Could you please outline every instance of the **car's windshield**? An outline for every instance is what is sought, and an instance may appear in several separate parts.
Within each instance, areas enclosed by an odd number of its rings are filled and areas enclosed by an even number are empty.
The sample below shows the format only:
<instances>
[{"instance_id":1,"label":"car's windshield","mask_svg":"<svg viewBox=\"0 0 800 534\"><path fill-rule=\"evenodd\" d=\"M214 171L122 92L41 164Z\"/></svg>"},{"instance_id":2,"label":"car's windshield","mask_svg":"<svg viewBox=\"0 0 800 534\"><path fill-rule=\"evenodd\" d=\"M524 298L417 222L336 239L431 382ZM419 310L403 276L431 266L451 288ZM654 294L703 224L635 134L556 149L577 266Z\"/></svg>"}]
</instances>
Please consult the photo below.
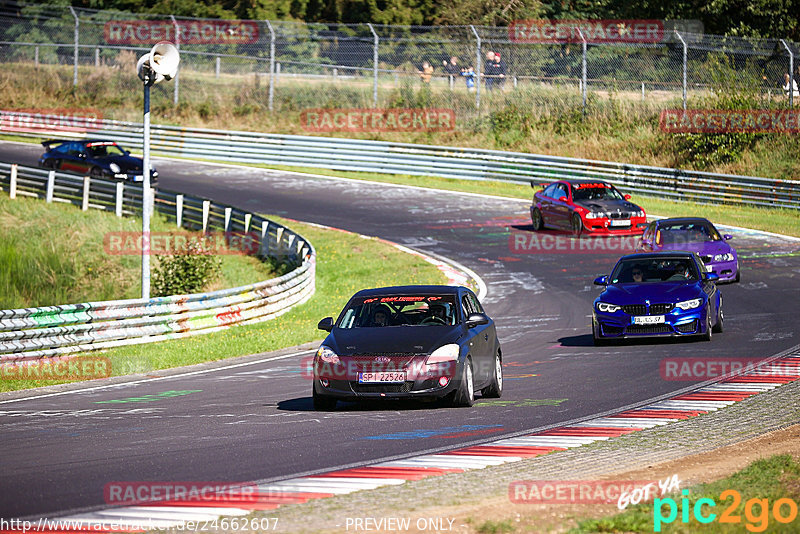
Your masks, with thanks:
<instances>
[{"instance_id":1,"label":"car's windshield","mask_svg":"<svg viewBox=\"0 0 800 534\"><path fill-rule=\"evenodd\" d=\"M95 158L112 157L124 156L126 154L123 149L114 143L106 142L94 143L87 144L87 150L90 156Z\"/></svg>"},{"instance_id":2,"label":"car's windshield","mask_svg":"<svg viewBox=\"0 0 800 534\"><path fill-rule=\"evenodd\" d=\"M659 224L657 239L658 244L675 244L697 242L722 241L722 239L717 230L708 221L692 221L690 222L671 222Z\"/></svg>"},{"instance_id":3,"label":"car's windshield","mask_svg":"<svg viewBox=\"0 0 800 534\"><path fill-rule=\"evenodd\" d=\"M353 299L343 313L337 327L347 329L365 327L407 326L443 326L456 324L455 298L451 295L387 295Z\"/></svg>"},{"instance_id":4,"label":"car's windshield","mask_svg":"<svg viewBox=\"0 0 800 534\"><path fill-rule=\"evenodd\" d=\"M610 279L610 284L627 283L644 283L692 281L698 280L698 273L694 262L689 257L659 257L657 258L629 258L620 260L615 267Z\"/></svg>"},{"instance_id":5,"label":"car's windshield","mask_svg":"<svg viewBox=\"0 0 800 534\"><path fill-rule=\"evenodd\" d=\"M621 194L614 188L601 184L578 184L573 186L573 201L598 200L622 200L623 198Z\"/></svg>"}]
</instances>

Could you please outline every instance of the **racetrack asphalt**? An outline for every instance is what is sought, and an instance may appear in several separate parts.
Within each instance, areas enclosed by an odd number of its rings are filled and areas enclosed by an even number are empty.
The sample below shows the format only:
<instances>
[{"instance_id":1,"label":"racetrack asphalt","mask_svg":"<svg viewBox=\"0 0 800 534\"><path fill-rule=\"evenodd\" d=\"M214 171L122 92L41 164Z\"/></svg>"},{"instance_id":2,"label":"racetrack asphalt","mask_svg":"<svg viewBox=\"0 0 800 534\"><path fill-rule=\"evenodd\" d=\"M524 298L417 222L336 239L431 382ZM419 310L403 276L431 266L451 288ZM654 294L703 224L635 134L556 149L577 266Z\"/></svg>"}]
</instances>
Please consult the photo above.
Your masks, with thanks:
<instances>
[{"instance_id":1,"label":"racetrack asphalt","mask_svg":"<svg viewBox=\"0 0 800 534\"><path fill-rule=\"evenodd\" d=\"M311 409L310 382L301 375L301 359L311 352L276 359L266 356L241 367L218 367L199 374L178 373L164 378L25 400L0 395L0 517L50 517L77 510L104 507L103 486L114 481L239 481L272 480L470 442L543 427L645 401L687 387L691 382L665 380L660 373L662 359L683 357L764 358L797 344L794 334L800 309L800 242L743 231L731 231L742 261L742 283L722 286L727 330L708 343L666 340L597 348L592 345L590 328L591 304L600 289L592 285L594 277L607 273L620 254L615 251L566 253L540 250L521 254L510 249L510 231L531 235L527 202L241 167L200 164L156 158L162 188L203 196L248 210L322 224L382 238L454 259L479 273L489 288L483 303L496 322L504 355L505 389L502 404L481 402L466 410L411 404L368 407L346 404L337 412L317 413ZM35 166L40 147L0 142L0 160ZM158 394L157 400L106 403ZM202 351L203 337L196 337L197 348Z\"/></svg>"}]
</instances>

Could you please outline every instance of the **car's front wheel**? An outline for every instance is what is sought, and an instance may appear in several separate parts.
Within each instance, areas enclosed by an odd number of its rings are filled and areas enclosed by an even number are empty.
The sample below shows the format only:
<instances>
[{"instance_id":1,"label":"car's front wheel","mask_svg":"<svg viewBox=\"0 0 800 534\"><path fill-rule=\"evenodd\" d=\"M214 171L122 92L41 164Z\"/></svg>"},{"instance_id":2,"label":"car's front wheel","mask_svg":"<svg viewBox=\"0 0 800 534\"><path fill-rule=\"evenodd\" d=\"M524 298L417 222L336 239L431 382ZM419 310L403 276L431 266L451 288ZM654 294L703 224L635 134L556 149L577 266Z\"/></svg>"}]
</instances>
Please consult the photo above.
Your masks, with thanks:
<instances>
[{"instance_id":1,"label":"car's front wheel","mask_svg":"<svg viewBox=\"0 0 800 534\"><path fill-rule=\"evenodd\" d=\"M595 326L593 326L592 331L593 342L594 346L605 346L609 344L609 340L601 337L596 330Z\"/></svg>"},{"instance_id":2,"label":"car's front wheel","mask_svg":"<svg viewBox=\"0 0 800 534\"><path fill-rule=\"evenodd\" d=\"M701 339L705 341L712 341L712 332L713 328L712 324L711 315L710 305L708 305L706 311L706 327L705 332L701 335Z\"/></svg>"},{"instance_id":3,"label":"car's front wheel","mask_svg":"<svg viewBox=\"0 0 800 534\"><path fill-rule=\"evenodd\" d=\"M494 359L494 365L493 374L489 385L483 388L481 391L483 397L492 398L498 398L502 396L503 382L503 378L502 361L500 352L498 351Z\"/></svg>"},{"instance_id":4,"label":"car's front wheel","mask_svg":"<svg viewBox=\"0 0 800 534\"><path fill-rule=\"evenodd\" d=\"M337 403L337 399L317 393L316 388L312 386L312 392L313 406L315 411L330 411L335 408Z\"/></svg>"},{"instance_id":5,"label":"car's front wheel","mask_svg":"<svg viewBox=\"0 0 800 534\"><path fill-rule=\"evenodd\" d=\"M578 214L573 214L571 218L571 230L573 235L577 237L581 235L584 229L583 224L581 218Z\"/></svg>"},{"instance_id":6,"label":"car's front wheel","mask_svg":"<svg viewBox=\"0 0 800 534\"><path fill-rule=\"evenodd\" d=\"M102 178L103 176L103 172L101 168L96 166L91 168L90 172L90 176L94 178Z\"/></svg>"},{"instance_id":7,"label":"car's front wheel","mask_svg":"<svg viewBox=\"0 0 800 534\"><path fill-rule=\"evenodd\" d=\"M451 404L455 407L471 407L474 403L474 389L473 372L470 358L467 358L464 363L461 379L457 390L454 392Z\"/></svg>"},{"instance_id":8,"label":"car's front wheel","mask_svg":"<svg viewBox=\"0 0 800 534\"><path fill-rule=\"evenodd\" d=\"M713 328L713 333L722 333L724 329L724 314L722 306L722 300L720 300L720 305L717 314L717 319L716 323Z\"/></svg>"},{"instance_id":9,"label":"car's front wheel","mask_svg":"<svg viewBox=\"0 0 800 534\"><path fill-rule=\"evenodd\" d=\"M541 212L538 208L534 208L531 212L531 216L532 226L534 231L539 231L544 228L544 224Z\"/></svg>"}]
</instances>

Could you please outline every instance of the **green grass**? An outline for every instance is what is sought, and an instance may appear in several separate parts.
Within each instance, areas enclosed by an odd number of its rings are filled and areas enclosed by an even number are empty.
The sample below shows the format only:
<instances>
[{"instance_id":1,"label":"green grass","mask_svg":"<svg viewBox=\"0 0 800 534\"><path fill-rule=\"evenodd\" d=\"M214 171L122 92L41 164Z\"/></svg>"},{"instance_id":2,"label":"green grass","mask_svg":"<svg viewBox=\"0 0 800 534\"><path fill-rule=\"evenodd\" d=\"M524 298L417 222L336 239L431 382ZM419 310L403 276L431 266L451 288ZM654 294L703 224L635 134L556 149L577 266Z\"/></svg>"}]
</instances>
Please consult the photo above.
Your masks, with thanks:
<instances>
[{"instance_id":1,"label":"green grass","mask_svg":"<svg viewBox=\"0 0 800 534\"><path fill-rule=\"evenodd\" d=\"M140 278L141 260L139 255L109 254L104 247L104 235L114 232L141 233L141 220L137 218L119 218L109 212L91 209L85 212L70 204L58 203L47 204L41 200L19 196L13 201L3 193L0 197L0 225L5 230L0 236L0 309L47 306L94 301L138 298L141 294ZM269 267L252 256L222 255L221 277L205 289L211 290L248 284L273 277ZM151 231L156 232L177 231L176 225L157 215L151 222ZM157 269L158 256L152 256L151 263L153 270Z\"/></svg>"},{"instance_id":2,"label":"green grass","mask_svg":"<svg viewBox=\"0 0 800 534\"><path fill-rule=\"evenodd\" d=\"M297 231L313 243L317 251L316 293L308 302L273 320L258 324L234 327L217 333L157 343L121 347L93 354L110 357L113 376L152 371L279 349L320 339L325 336L315 327L322 317L337 315L352 294L359 289L389 285L446 283L444 276L432 265L421 258L400 251L390 245L339 231L323 229L314 226L269 216L273 219ZM2 380L0 384L0 392L48 385L58 383L53 381L20 381Z\"/></svg>"},{"instance_id":3,"label":"green grass","mask_svg":"<svg viewBox=\"0 0 800 534\"><path fill-rule=\"evenodd\" d=\"M670 494L676 503L677 515L672 523L662 525L661 532L676 534L704 533L775 532L795 533L798 529L798 518L787 524L781 524L772 517L773 506L778 499L785 498L792 499L796 505L800 499L800 464L789 455L777 455L765 459L757 460L744 469L716 482L689 487L687 497L689 517L686 523L682 522L682 495ZM654 532L654 502L630 506L622 513L608 517L581 521L570 533L575 534L602 532ZM717 505L712 509L706 503L702 507L702 513L706 516L711 513L717 514L716 520L708 524L701 524L692 516L695 504L701 498L712 499ZM732 496L720 496L725 490L735 490L742 497L737 507ZM731 518L739 522L725 524L719 521L721 514L730 508ZM750 499L766 499L769 515L762 515L762 509ZM667 504L661 504L660 511L662 517L668 517L670 509ZM789 516L789 505L782 505L782 515Z\"/></svg>"}]
</instances>

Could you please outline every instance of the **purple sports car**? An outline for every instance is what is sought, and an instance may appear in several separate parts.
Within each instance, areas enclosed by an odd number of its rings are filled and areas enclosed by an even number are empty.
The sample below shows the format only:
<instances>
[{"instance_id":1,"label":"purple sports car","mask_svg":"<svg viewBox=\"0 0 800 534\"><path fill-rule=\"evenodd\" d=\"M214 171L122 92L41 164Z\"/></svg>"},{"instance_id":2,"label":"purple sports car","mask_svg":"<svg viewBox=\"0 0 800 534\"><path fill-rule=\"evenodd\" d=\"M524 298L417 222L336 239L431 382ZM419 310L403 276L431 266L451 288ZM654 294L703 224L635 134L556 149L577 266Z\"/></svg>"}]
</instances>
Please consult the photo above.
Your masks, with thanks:
<instances>
[{"instance_id":1,"label":"purple sports car","mask_svg":"<svg viewBox=\"0 0 800 534\"><path fill-rule=\"evenodd\" d=\"M737 253L727 242L733 237L727 234L721 235L711 222L704 218L694 217L659 219L650 223L640 239L636 247L636 252L648 252L678 250L683 250L697 253L701 258L708 272L713 272L717 274L720 282L740 282L740 274Z\"/></svg>"}]
</instances>

